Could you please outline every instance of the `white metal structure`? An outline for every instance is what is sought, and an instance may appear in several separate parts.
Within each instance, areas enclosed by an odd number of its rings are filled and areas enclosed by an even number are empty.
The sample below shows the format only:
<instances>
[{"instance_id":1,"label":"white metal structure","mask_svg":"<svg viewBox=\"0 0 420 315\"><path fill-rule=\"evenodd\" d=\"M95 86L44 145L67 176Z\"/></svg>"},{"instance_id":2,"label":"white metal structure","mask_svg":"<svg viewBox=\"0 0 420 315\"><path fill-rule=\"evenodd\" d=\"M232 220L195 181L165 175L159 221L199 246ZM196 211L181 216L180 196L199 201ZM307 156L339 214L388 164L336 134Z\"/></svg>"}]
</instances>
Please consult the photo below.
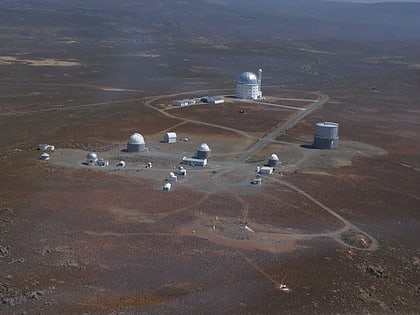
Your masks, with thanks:
<instances>
[{"instance_id":1,"label":"white metal structure","mask_svg":"<svg viewBox=\"0 0 420 315\"><path fill-rule=\"evenodd\" d=\"M170 172L167 179L168 181L172 181L177 182L177 176L172 172Z\"/></svg>"},{"instance_id":2,"label":"white metal structure","mask_svg":"<svg viewBox=\"0 0 420 315\"><path fill-rule=\"evenodd\" d=\"M50 155L47 153L43 153L42 155L41 153L40 160L45 161L51 160L50 159Z\"/></svg>"},{"instance_id":3,"label":"white metal structure","mask_svg":"<svg viewBox=\"0 0 420 315\"><path fill-rule=\"evenodd\" d=\"M116 166L117 167L126 167L126 162L121 160L121 161L118 162Z\"/></svg>"},{"instance_id":4,"label":"white metal structure","mask_svg":"<svg viewBox=\"0 0 420 315\"><path fill-rule=\"evenodd\" d=\"M130 152L140 152L145 151L145 141L143 137L140 133L133 133L135 134L131 135L127 142L127 151Z\"/></svg>"},{"instance_id":5,"label":"white metal structure","mask_svg":"<svg viewBox=\"0 0 420 315\"><path fill-rule=\"evenodd\" d=\"M55 146L53 145L43 144L39 144L38 149L42 151L53 151L55 150Z\"/></svg>"},{"instance_id":6,"label":"white metal structure","mask_svg":"<svg viewBox=\"0 0 420 315\"><path fill-rule=\"evenodd\" d=\"M199 166L203 167L207 166L207 159L203 159L191 158L183 157L182 162L184 164L192 166Z\"/></svg>"},{"instance_id":7,"label":"white metal structure","mask_svg":"<svg viewBox=\"0 0 420 315\"><path fill-rule=\"evenodd\" d=\"M166 134L165 132L164 138L164 142L167 143L176 143L177 141L177 134L174 132L167 132Z\"/></svg>"},{"instance_id":8,"label":"white metal structure","mask_svg":"<svg viewBox=\"0 0 420 315\"><path fill-rule=\"evenodd\" d=\"M237 80L236 89L236 97L240 99L251 99L258 100L262 99L261 83L262 77L262 69L259 69L259 73L258 78L254 73L250 72L245 72L238 76Z\"/></svg>"},{"instance_id":9,"label":"white metal structure","mask_svg":"<svg viewBox=\"0 0 420 315\"><path fill-rule=\"evenodd\" d=\"M316 128L315 133L313 147L320 149L333 149L337 148L339 139L338 132L339 124L332 122L320 122L316 124Z\"/></svg>"},{"instance_id":10,"label":"white metal structure","mask_svg":"<svg viewBox=\"0 0 420 315\"><path fill-rule=\"evenodd\" d=\"M273 167L272 167L265 166L261 167L259 172L260 174L264 174L271 175L273 172Z\"/></svg>"},{"instance_id":11,"label":"white metal structure","mask_svg":"<svg viewBox=\"0 0 420 315\"><path fill-rule=\"evenodd\" d=\"M163 191L170 191L171 189L171 183L166 183L163 187Z\"/></svg>"},{"instance_id":12,"label":"white metal structure","mask_svg":"<svg viewBox=\"0 0 420 315\"><path fill-rule=\"evenodd\" d=\"M109 161L107 160L102 159L104 158L99 158L96 163L97 165L101 167L105 167L109 165Z\"/></svg>"},{"instance_id":13,"label":"white metal structure","mask_svg":"<svg viewBox=\"0 0 420 315\"><path fill-rule=\"evenodd\" d=\"M185 168L181 166L177 168L179 169L178 170L177 174L181 176L186 176L187 174L187 172Z\"/></svg>"}]
</instances>

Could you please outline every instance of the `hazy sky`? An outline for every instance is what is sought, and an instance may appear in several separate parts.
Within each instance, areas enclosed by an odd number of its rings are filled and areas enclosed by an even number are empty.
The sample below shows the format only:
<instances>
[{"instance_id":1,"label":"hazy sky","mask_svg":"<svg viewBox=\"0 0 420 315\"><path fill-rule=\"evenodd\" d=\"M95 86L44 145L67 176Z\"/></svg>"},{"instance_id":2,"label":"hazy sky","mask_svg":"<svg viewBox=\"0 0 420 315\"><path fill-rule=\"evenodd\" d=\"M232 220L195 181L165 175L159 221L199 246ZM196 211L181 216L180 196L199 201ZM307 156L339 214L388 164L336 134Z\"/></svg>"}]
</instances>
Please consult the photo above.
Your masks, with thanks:
<instances>
[{"instance_id":1,"label":"hazy sky","mask_svg":"<svg viewBox=\"0 0 420 315\"><path fill-rule=\"evenodd\" d=\"M420 0L331 0L329 1L346 2L351 2L368 3L372 3L389 2L399 3L408 2L415 2L420 3Z\"/></svg>"}]
</instances>

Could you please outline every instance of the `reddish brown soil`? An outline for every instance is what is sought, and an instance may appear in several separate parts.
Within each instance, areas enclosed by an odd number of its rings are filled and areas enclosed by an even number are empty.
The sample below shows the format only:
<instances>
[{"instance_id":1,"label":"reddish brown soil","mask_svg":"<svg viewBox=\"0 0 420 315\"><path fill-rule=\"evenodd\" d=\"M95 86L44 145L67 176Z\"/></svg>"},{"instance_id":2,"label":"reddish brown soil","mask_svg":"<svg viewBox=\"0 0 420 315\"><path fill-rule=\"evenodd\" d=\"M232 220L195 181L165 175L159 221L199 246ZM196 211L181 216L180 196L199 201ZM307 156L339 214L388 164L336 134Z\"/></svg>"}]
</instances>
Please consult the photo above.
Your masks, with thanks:
<instances>
[{"instance_id":1,"label":"reddish brown soil","mask_svg":"<svg viewBox=\"0 0 420 315\"><path fill-rule=\"evenodd\" d=\"M250 15L239 9L229 10L213 1L202 2L162 1L145 4L130 2L120 5L103 0L104 10L62 2L24 3L9 1L0 5L1 55L25 58L77 59L81 67L34 67L22 65L1 65L0 104L0 308L2 314L247 314L420 314L419 185L419 121L420 83L418 50L417 27L407 34L408 27L374 24L395 9L378 4L354 8L353 17L370 10L365 22L346 16L351 12L328 2L317 13L334 7L337 14L325 14L328 21L313 11L302 17L303 7L291 7L286 14L266 10L264 14ZM336 220L311 202L276 182L278 174L259 187L249 187L248 182L223 186L223 179L234 181L239 177L220 176L216 184L196 186L194 181L163 194L160 180L125 174L59 166L39 161L39 142L102 152L124 143L132 132L141 132L146 137L156 137L169 128L197 136L190 147L194 149L206 136L217 141L213 151L244 150L246 138L225 130L190 123L177 126L183 120L167 117L143 105L145 96L230 87L233 94L236 74L264 65L264 90L265 96L311 98L309 91L320 91L332 97L327 104L304 119L277 140L306 144L311 143L316 121L340 122L340 139L372 144L389 152L376 157L361 154L350 165L338 168L325 163L281 176L335 211L380 242L378 251L350 249L330 237L285 237L276 239L244 232L245 222L252 228L293 233L329 231L339 226ZM183 117L247 131L258 138L285 120L293 111L253 104L228 103L215 107L209 105L169 110ZM123 87L133 91L105 92L103 87ZM271 151L264 151L254 158L264 160ZM416 12L414 3L412 9L405 8L405 16ZM287 284L289 292L279 290L279 284ZM398 38L389 41L387 29ZM293 154L285 160L293 164Z\"/></svg>"},{"instance_id":2,"label":"reddish brown soil","mask_svg":"<svg viewBox=\"0 0 420 315\"><path fill-rule=\"evenodd\" d=\"M237 129L249 132L254 132L269 131L292 115L294 111L256 104L251 103L238 103L230 103L218 104L215 106L211 104L207 105L198 105L175 109L170 111L173 114L187 118ZM242 108L246 112L243 114L238 113Z\"/></svg>"},{"instance_id":3,"label":"reddish brown soil","mask_svg":"<svg viewBox=\"0 0 420 315\"><path fill-rule=\"evenodd\" d=\"M245 198L249 204L249 219L258 223L277 227L288 228L292 230L295 229L304 233L315 233L328 230L336 230L343 226L337 219L327 213L312 202L294 191L286 187L282 187L277 184L273 184L262 192L257 197Z\"/></svg>"}]
</instances>

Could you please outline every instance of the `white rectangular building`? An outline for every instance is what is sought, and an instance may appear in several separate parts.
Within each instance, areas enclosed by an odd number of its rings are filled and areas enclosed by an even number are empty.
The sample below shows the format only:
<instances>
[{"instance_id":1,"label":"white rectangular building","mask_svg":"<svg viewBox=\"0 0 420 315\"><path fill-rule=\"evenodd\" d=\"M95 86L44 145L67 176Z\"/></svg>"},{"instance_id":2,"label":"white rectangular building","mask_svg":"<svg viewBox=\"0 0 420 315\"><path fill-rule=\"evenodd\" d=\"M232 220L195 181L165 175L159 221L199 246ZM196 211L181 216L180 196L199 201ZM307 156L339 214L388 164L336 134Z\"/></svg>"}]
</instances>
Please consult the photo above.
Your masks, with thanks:
<instances>
[{"instance_id":1,"label":"white rectangular building","mask_svg":"<svg viewBox=\"0 0 420 315\"><path fill-rule=\"evenodd\" d=\"M262 168L261 166L259 173L262 174L266 174L271 175L273 172L273 167L263 166Z\"/></svg>"},{"instance_id":2,"label":"white rectangular building","mask_svg":"<svg viewBox=\"0 0 420 315\"><path fill-rule=\"evenodd\" d=\"M191 158L184 157L182 160L182 164L184 164L192 166L199 166L203 167L207 166L207 159L203 159Z\"/></svg>"},{"instance_id":3,"label":"white rectangular building","mask_svg":"<svg viewBox=\"0 0 420 315\"><path fill-rule=\"evenodd\" d=\"M201 101L205 103L215 104L219 104L224 103L224 99L220 97L211 96L213 97L205 96L207 97L203 97L202 96Z\"/></svg>"}]
</instances>

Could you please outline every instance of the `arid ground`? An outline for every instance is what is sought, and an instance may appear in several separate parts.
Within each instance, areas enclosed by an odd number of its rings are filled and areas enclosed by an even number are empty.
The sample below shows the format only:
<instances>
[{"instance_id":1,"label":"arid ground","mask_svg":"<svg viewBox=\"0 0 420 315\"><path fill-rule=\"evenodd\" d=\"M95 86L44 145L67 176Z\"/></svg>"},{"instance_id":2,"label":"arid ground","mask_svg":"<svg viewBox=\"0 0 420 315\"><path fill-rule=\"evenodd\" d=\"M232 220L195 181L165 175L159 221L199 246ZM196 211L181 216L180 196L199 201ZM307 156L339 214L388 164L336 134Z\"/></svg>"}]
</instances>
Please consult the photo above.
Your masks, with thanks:
<instances>
[{"instance_id":1,"label":"arid ground","mask_svg":"<svg viewBox=\"0 0 420 315\"><path fill-rule=\"evenodd\" d=\"M236 1L161 1L157 2L127 1L120 5L110 1L59 1L5 1L0 6L0 312L6 314L280 314L364 314L420 314L420 173L420 113L419 4L368 4L283 1L277 5L263 0L260 8L250 4L238 9ZM183 156L191 156L203 141L213 149L208 168L190 168L169 193L161 190L168 172L175 169ZM263 91L266 104L233 99L237 74L263 68ZM337 150L310 149L316 121L338 121L340 140ZM262 186L250 186L256 167L265 164L270 153L276 153L283 163L271 176L263 176ZM225 95L226 103L173 108L171 100L206 95ZM143 134L150 151L137 154L123 152L128 138L134 131ZM90 150L111 161L108 168L90 167L81 164ZM39 161L41 143L56 145L50 161ZM176 131L180 141L175 144L160 143L165 131ZM279 134L274 133L301 111L308 114ZM311 104L325 96L325 101L310 112ZM126 168L115 167L120 158L128 162ZM146 162L153 161L154 169L144 169Z\"/></svg>"}]
</instances>

